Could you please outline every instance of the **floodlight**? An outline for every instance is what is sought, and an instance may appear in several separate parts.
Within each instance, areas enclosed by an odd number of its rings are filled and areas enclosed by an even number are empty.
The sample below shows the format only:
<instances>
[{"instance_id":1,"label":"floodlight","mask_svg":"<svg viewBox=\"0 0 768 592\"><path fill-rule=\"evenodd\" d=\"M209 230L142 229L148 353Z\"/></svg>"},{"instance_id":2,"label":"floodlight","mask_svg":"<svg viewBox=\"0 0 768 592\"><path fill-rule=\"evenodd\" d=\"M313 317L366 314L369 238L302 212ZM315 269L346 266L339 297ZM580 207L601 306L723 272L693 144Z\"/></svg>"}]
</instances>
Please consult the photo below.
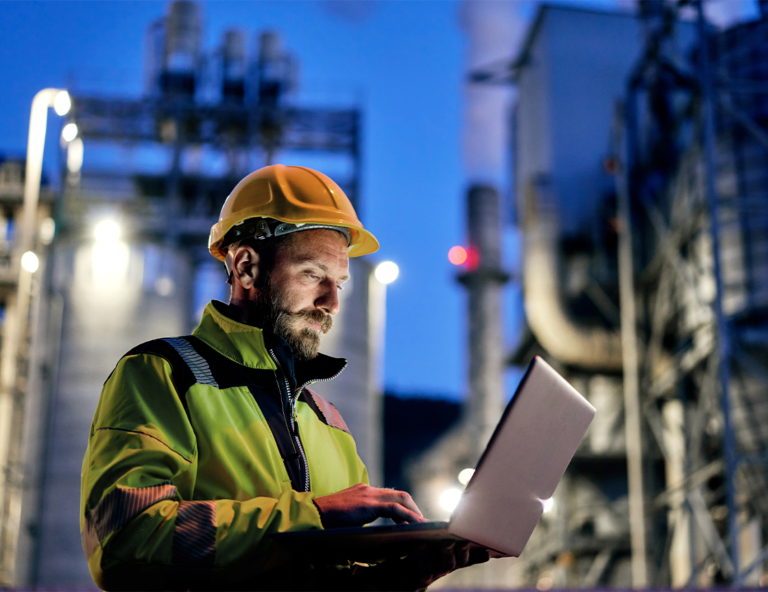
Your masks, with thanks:
<instances>
[{"instance_id":1,"label":"floodlight","mask_svg":"<svg viewBox=\"0 0 768 592\"><path fill-rule=\"evenodd\" d=\"M27 251L22 255L21 262L22 267L27 271L33 274L39 267L39 260L36 254L31 251Z\"/></svg>"},{"instance_id":2,"label":"floodlight","mask_svg":"<svg viewBox=\"0 0 768 592\"><path fill-rule=\"evenodd\" d=\"M116 242L120 236L120 226L113 220L103 220L96 225L94 234L98 243L109 243Z\"/></svg>"},{"instance_id":3,"label":"floodlight","mask_svg":"<svg viewBox=\"0 0 768 592\"><path fill-rule=\"evenodd\" d=\"M458 479L461 484L465 485L469 482L473 475L475 470L471 468L464 468L458 475Z\"/></svg>"},{"instance_id":4,"label":"floodlight","mask_svg":"<svg viewBox=\"0 0 768 592\"><path fill-rule=\"evenodd\" d=\"M65 142L71 142L77 137L78 131L77 125L74 123L67 123L62 130L62 137Z\"/></svg>"},{"instance_id":5,"label":"floodlight","mask_svg":"<svg viewBox=\"0 0 768 592\"><path fill-rule=\"evenodd\" d=\"M440 496L439 502L441 507L449 511L453 511L457 506L461 498L463 492L457 488L451 488L444 491Z\"/></svg>"},{"instance_id":6,"label":"floodlight","mask_svg":"<svg viewBox=\"0 0 768 592\"><path fill-rule=\"evenodd\" d=\"M383 284L389 284L396 280L399 274L399 268L393 261L386 261L379 264L376 268L374 273L377 280Z\"/></svg>"},{"instance_id":7,"label":"floodlight","mask_svg":"<svg viewBox=\"0 0 768 592\"><path fill-rule=\"evenodd\" d=\"M66 115L69 111L71 107L71 99L69 93L65 90L61 90L55 95L54 102L54 109L57 115L61 116Z\"/></svg>"}]
</instances>

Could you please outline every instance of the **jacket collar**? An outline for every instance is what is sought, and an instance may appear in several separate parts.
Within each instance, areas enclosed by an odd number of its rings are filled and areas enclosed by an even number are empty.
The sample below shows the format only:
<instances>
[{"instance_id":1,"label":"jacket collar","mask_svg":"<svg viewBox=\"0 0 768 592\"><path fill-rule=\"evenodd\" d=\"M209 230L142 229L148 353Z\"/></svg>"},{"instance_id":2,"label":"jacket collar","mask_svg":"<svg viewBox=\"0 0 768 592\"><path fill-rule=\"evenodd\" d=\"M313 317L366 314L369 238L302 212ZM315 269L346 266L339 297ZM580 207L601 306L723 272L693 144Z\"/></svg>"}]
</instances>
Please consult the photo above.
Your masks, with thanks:
<instances>
[{"instance_id":1,"label":"jacket collar","mask_svg":"<svg viewBox=\"0 0 768 592\"><path fill-rule=\"evenodd\" d=\"M227 358L248 368L276 370L275 358L292 384L293 389L308 383L333 379L346 367L347 361L342 358L336 358L320 354L312 360L295 363L292 350L285 340L270 332L257 327L232 320L224 312L227 306L219 301L212 301L205 307L200 323L192 334Z\"/></svg>"}]
</instances>

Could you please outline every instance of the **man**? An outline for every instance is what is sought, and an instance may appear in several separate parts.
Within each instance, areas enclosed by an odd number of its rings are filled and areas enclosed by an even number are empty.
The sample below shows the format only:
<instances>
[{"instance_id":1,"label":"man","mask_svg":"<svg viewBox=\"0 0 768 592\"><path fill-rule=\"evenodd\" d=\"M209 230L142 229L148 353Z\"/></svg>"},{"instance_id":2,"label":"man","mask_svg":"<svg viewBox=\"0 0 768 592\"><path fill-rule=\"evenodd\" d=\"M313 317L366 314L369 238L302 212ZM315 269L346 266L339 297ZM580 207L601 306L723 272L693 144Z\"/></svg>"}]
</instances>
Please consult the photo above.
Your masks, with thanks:
<instances>
[{"instance_id":1,"label":"man","mask_svg":"<svg viewBox=\"0 0 768 592\"><path fill-rule=\"evenodd\" d=\"M347 363L318 353L321 334L328 332L339 309L338 293L348 279L348 258L377 251L378 241L362 226L345 194L331 179L313 169L272 165L246 176L229 195L208 240L211 253L225 263L231 290L230 304L211 302L192 336L156 340L138 346L122 358L105 384L93 421L82 473L81 528L84 549L95 583L105 589L401 589L419 589L456 568L487 559L487 554L468 551L467 546L431 546L413 555L374 566L328 565L312 557L299 556L271 540L270 532L362 525L384 516L403 523L424 520L408 493L371 487L351 434L336 408L306 387L336 377Z\"/></svg>"}]
</instances>

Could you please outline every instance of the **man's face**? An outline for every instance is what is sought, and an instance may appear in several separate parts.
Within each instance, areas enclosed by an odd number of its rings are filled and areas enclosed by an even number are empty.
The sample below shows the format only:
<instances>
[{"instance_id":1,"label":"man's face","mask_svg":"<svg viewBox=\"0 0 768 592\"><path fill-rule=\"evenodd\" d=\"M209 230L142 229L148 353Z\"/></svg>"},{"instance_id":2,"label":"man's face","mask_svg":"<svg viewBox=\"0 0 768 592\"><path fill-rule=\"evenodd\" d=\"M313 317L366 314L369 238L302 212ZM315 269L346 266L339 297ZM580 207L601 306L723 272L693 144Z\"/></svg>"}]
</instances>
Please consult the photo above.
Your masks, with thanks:
<instances>
[{"instance_id":1,"label":"man's face","mask_svg":"<svg viewBox=\"0 0 768 592\"><path fill-rule=\"evenodd\" d=\"M286 245L277 250L273 267L259 293L259 303L265 313L265 321L274 333L284 338L291 346L298 360L313 359L318 353L321 334L329 331L332 325L332 316L339 312L338 292L349 278L349 271L346 240L340 233L331 230L315 229L296 233Z\"/></svg>"}]
</instances>

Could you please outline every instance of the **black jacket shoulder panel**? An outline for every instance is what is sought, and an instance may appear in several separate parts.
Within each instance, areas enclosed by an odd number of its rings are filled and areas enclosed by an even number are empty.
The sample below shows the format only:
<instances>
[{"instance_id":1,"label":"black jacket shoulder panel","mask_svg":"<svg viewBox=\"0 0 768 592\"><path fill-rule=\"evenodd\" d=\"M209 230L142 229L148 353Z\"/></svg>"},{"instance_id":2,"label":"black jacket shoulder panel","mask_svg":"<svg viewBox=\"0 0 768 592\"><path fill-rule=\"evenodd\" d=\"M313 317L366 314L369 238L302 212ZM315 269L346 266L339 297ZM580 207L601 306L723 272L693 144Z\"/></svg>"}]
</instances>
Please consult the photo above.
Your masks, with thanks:
<instances>
[{"instance_id":1,"label":"black jacket shoulder panel","mask_svg":"<svg viewBox=\"0 0 768 592\"><path fill-rule=\"evenodd\" d=\"M171 365L172 371L172 381L175 389L183 399L186 393L191 386L197 382L196 377L178 350L172 344L172 342L188 339L181 336L181 338L156 339L140 344L129 351L123 357L135 355L143 355L145 354L159 356L165 360Z\"/></svg>"},{"instance_id":2,"label":"black jacket shoulder panel","mask_svg":"<svg viewBox=\"0 0 768 592\"><path fill-rule=\"evenodd\" d=\"M255 369L249 368L230 359L217 351L195 336L184 337L206 363L212 379L220 389L243 386L249 386L262 384L274 385L274 371L265 369Z\"/></svg>"}]
</instances>

